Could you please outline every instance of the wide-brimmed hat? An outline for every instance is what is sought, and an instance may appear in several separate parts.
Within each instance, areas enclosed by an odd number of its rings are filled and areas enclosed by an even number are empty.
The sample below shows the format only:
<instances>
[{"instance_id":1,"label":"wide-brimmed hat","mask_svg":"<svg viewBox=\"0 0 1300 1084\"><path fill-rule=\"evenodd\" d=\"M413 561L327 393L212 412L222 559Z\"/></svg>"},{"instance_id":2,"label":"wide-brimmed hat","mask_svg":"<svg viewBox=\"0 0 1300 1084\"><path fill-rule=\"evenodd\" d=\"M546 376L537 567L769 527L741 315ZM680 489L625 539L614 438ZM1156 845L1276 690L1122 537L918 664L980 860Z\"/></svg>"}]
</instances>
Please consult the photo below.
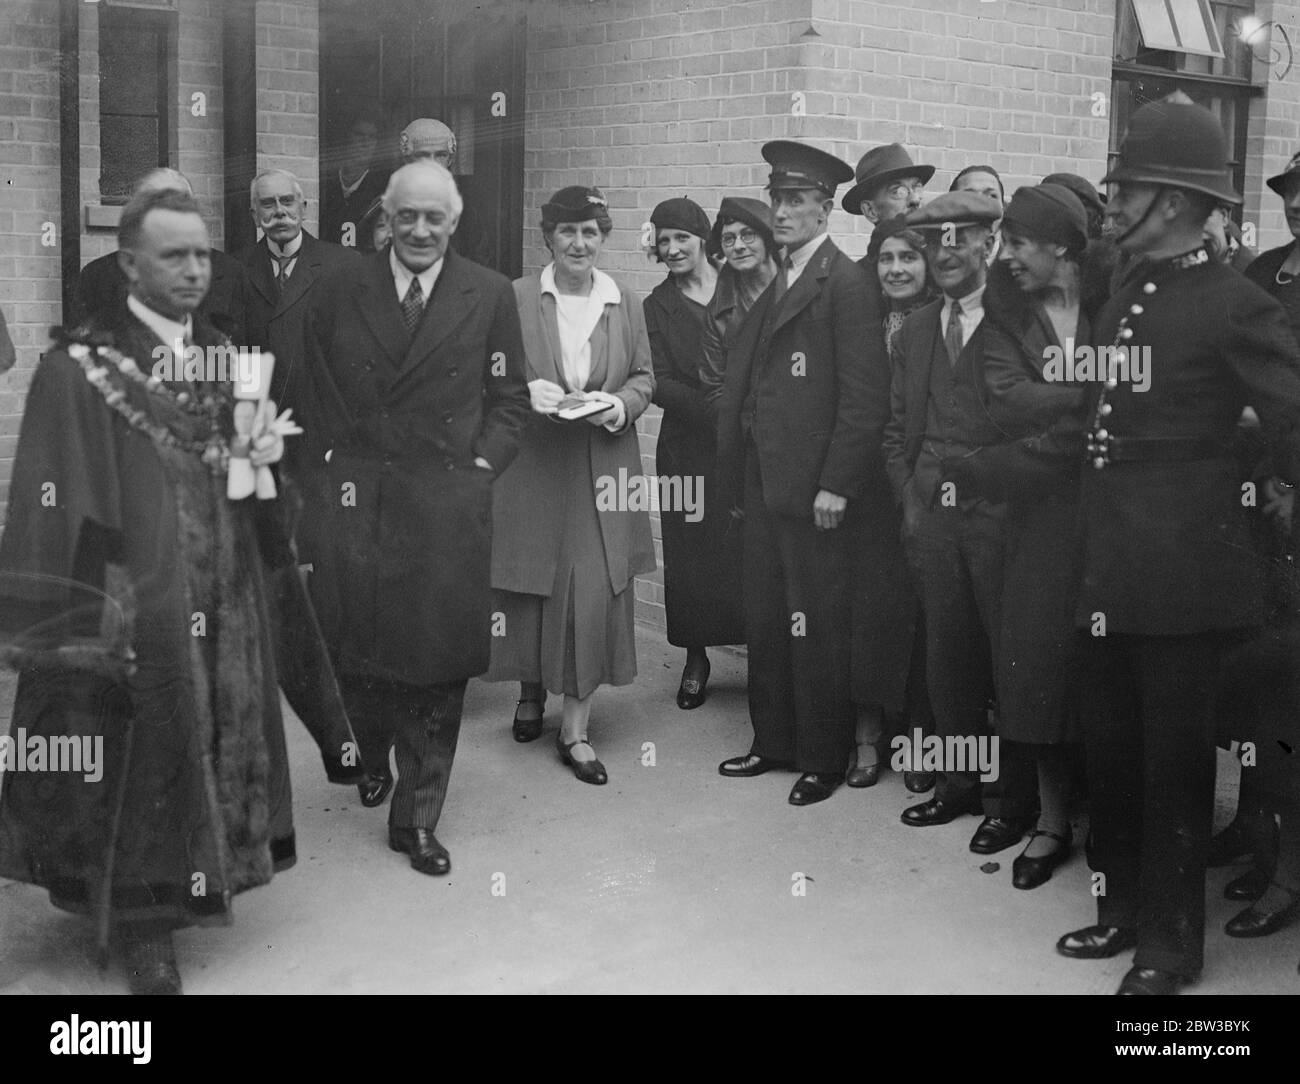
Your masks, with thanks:
<instances>
[{"instance_id":1,"label":"wide-brimmed hat","mask_svg":"<svg viewBox=\"0 0 1300 1084\"><path fill-rule=\"evenodd\" d=\"M1281 197L1286 198L1287 178L1300 174L1300 153L1297 153L1280 173L1267 179L1266 183L1268 187Z\"/></svg>"},{"instance_id":2,"label":"wide-brimmed hat","mask_svg":"<svg viewBox=\"0 0 1300 1084\"><path fill-rule=\"evenodd\" d=\"M1208 194L1223 202L1240 205L1243 201L1233 188L1224 132L1217 118L1206 109L1194 103L1166 99L1146 104L1134 112L1114 164L1101 183L1137 183L1175 187Z\"/></svg>"},{"instance_id":3,"label":"wide-brimmed hat","mask_svg":"<svg viewBox=\"0 0 1300 1084\"><path fill-rule=\"evenodd\" d=\"M792 190L815 189L833 197L837 186L853 178L853 170L837 157L810 145L788 140L778 140L765 143L761 149L762 156L772 167L767 190L783 189Z\"/></svg>"},{"instance_id":4,"label":"wide-brimmed hat","mask_svg":"<svg viewBox=\"0 0 1300 1084\"><path fill-rule=\"evenodd\" d=\"M861 202L883 185L905 177L917 177L923 184L928 182L936 171L934 166L915 164L908 153L902 145L895 143L871 149L861 157L855 171L855 185L842 196L841 207L852 214L862 215Z\"/></svg>"}]
</instances>

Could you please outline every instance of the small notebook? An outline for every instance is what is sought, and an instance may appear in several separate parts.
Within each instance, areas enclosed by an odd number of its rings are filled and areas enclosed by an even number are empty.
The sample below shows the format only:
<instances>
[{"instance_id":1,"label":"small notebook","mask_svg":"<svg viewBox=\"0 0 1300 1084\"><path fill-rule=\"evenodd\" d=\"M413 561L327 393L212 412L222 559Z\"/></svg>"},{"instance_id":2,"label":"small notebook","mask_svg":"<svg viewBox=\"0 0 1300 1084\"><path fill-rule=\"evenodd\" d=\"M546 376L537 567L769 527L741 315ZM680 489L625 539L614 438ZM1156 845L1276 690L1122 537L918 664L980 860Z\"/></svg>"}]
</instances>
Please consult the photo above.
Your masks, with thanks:
<instances>
[{"instance_id":1,"label":"small notebook","mask_svg":"<svg viewBox=\"0 0 1300 1084\"><path fill-rule=\"evenodd\" d=\"M577 420L607 412L614 409L613 404L596 400L585 399L572 395L567 395L558 405L556 417L566 420Z\"/></svg>"}]
</instances>

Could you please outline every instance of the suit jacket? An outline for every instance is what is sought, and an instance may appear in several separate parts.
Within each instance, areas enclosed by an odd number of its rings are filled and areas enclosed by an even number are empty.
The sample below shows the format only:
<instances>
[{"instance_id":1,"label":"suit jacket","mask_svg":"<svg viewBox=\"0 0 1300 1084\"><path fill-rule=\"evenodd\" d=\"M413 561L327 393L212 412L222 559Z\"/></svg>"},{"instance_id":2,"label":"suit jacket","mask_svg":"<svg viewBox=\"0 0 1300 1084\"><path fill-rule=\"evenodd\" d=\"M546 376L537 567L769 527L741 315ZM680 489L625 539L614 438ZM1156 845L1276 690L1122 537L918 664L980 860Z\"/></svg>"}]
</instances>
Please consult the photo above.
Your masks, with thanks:
<instances>
[{"instance_id":1,"label":"suit jacket","mask_svg":"<svg viewBox=\"0 0 1300 1084\"><path fill-rule=\"evenodd\" d=\"M878 333L878 307L859 268L826 236L795 283L778 303L775 299L776 278L762 294L740 328L729 354L719 411L718 448L723 477L735 478L746 451L742 415L751 386L756 393L752 434L758 451L766 507L774 514L811 518L817 492L823 489L852 499L883 491L881 435L888 416L889 368Z\"/></svg>"},{"instance_id":2,"label":"suit jacket","mask_svg":"<svg viewBox=\"0 0 1300 1084\"><path fill-rule=\"evenodd\" d=\"M635 422L651 403L655 382L641 301L623 282L615 279L621 295L618 305L608 304L591 337L593 373L603 363L607 369L600 389L618 397L625 407L626 423L617 433L592 428L587 421L560 422L530 411L517 463L494 490L494 507L497 526L493 541L492 582L496 589L547 596L552 593L565 525L567 480L573 472L589 472L594 491L602 484L599 480L642 475L643 471ZM636 575L656 569L649 517L645 510L601 509L598 516L602 536L592 546L591 561L604 561L612 592L622 592ZM515 280L514 291L524 336L528 380L543 378L566 388L554 298L541 294L539 275ZM591 430L591 443L571 438Z\"/></svg>"},{"instance_id":3,"label":"suit jacket","mask_svg":"<svg viewBox=\"0 0 1300 1084\"><path fill-rule=\"evenodd\" d=\"M1105 614L1107 634L1177 635L1258 625L1262 615L1260 571L1250 538L1239 467L1231 453L1238 420L1247 403L1258 413L1265 442L1275 449L1275 469L1288 482L1300 481L1300 356L1280 305L1230 266L1210 263L1179 269L1170 264L1131 268L1129 278L1102 310L1094 327L1093 344L1109 347L1126 315L1134 332L1127 345L1150 349L1150 387L1143 392L1124 380L1106 397L1112 408L1106 427L1114 438L1194 438L1215 441L1225 449L1221 456L1163 462L1115 462L1098 470L1084 466L1081 505L1083 572L1076 622L1091 626L1094 614ZM1101 385L1089 387L1086 415L1091 419Z\"/></svg>"},{"instance_id":4,"label":"suit jacket","mask_svg":"<svg viewBox=\"0 0 1300 1084\"><path fill-rule=\"evenodd\" d=\"M896 497L902 500L911 480L924 439L928 415L932 362L936 349L943 350L941 312L948 299L942 296L906 317L895 338L892 361L891 411L884 437L887 473ZM987 405L988 393L983 373L988 321L983 318L963 347L957 364L969 366L977 393Z\"/></svg>"},{"instance_id":5,"label":"suit jacket","mask_svg":"<svg viewBox=\"0 0 1300 1084\"><path fill-rule=\"evenodd\" d=\"M306 345L312 290L327 271L360 259L356 252L342 246L321 241L304 230L297 260L282 297L276 284L272 261L266 239L240 251L235 257L246 271L248 284L245 326L247 345L267 349L276 356L270 395L281 408L296 406L297 384L304 376Z\"/></svg>"},{"instance_id":6,"label":"suit jacket","mask_svg":"<svg viewBox=\"0 0 1300 1084\"><path fill-rule=\"evenodd\" d=\"M387 249L363 259L341 263L323 276L312 292L308 364L312 379L300 396L303 427L319 432L315 443L330 449L330 459L308 465L323 478L309 487L309 529L318 542L310 588L338 670L420 685L461 680L487 669L490 634L491 481L513 462L530 404L524 377L524 352L513 292L507 279L449 251L414 337L405 331ZM492 471L474 465L479 455L491 463Z\"/></svg>"},{"instance_id":7,"label":"suit jacket","mask_svg":"<svg viewBox=\"0 0 1300 1084\"><path fill-rule=\"evenodd\" d=\"M219 250L211 249L211 278L207 294L195 314L208 320L237 346L249 345L245 327L248 292L247 278L243 266L233 257ZM97 315L114 320L117 310L124 306L129 292L129 282L118 262L117 251L93 260L80 273L73 313L64 317L65 326L72 327Z\"/></svg>"}]
</instances>

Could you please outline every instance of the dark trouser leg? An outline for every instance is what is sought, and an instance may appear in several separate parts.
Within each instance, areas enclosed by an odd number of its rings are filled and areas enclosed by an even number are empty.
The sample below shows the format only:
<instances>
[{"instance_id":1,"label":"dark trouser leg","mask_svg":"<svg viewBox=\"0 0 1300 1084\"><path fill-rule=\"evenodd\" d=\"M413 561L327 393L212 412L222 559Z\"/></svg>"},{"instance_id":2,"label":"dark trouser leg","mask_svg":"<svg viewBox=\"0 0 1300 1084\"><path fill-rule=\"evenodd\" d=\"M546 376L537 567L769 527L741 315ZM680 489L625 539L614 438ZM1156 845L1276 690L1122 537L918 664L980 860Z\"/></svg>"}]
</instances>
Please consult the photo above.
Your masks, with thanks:
<instances>
[{"instance_id":1,"label":"dark trouser leg","mask_svg":"<svg viewBox=\"0 0 1300 1084\"><path fill-rule=\"evenodd\" d=\"M1138 943L1134 965L1189 975L1199 974L1203 963L1206 859L1212 824L1215 777L1215 733L1213 705L1225 640L1218 634L1136 638L1142 709L1142 839L1139 878Z\"/></svg>"},{"instance_id":2,"label":"dark trouser leg","mask_svg":"<svg viewBox=\"0 0 1300 1084\"><path fill-rule=\"evenodd\" d=\"M339 678L343 699L361 754L362 760L368 771L378 774L390 773L389 751L392 746L396 723L393 685L388 682L367 675L342 674Z\"/></svg>"},{"instance_id":3,"label":"dark trouser leg","mask_svg":"<svg viewBox=\"0 0 1300 1084\"><path fill-rule=\"evenodd\" d=\"M402 709L395 737L398 778L393 794L389 823L391 827L435 829L446 797L452 765L457 745L467 680L426 686L405 686L401 692Z\"/></svg>"},{"instance_id":4,"label":"dark trouser leg","mask_svg":"<svg viewBox=\"0 0 1300 1084\"><path fill-rule=\"evenodd\" d=\"M1131 648L1125 637L1095 637L1081 631L1080 664L1081 717L1084 730L1086 765L1090 797L1090 828L1088 858L1093 873L1099 925L1136 928L1138 912L1140 843L1142 830L1142 743L1138 695Z\"/></svg>"},{"instance_id":5,"label":"dark trouser leg","mask_svg":"<svg viewBox=\"0 0 1300 1084\"><path fill-rule=\"evenodd\" d=\"M748 702L754 733L752 752L766 758L793 764L795 756L795 706L791 643L791 615L787 600L787 586L776 533L777 525L764 503L756 451L751 443L747 450L745 469L745 507L743 573L744 616L748 646Z\"/></svg>"},{"instance_id":6,"label":"dark trouser leg","mask_svg":"<svg viewBox=\"0 0 1300 1084\"><path fill-rule=\"evenodd\" d=\"M926 682L935 722L935 734L941 737L981 734L987 731L986 703L991 679L990 650L969 568L963 551L962 538L964 513L956 508L923 512L911 542L925 610L927 649ZM940 771L934 796L947 802L957 802L979 785L978 773Z\"/></svg>"},{"instance_id":7,"label":"dark trouser leg","mask_svg":"<svg viewBox=\"0 0 1300 1084\"><path fill-rule=\"evenodd\" d=\"M851 695L851 534L843 527L822 532L810 520L781 517L775 527L786 586L786 634L791 660L795 713L795 767L802 772L843 774L853 740L855 715Z\"/></svg>"}]
</instances>

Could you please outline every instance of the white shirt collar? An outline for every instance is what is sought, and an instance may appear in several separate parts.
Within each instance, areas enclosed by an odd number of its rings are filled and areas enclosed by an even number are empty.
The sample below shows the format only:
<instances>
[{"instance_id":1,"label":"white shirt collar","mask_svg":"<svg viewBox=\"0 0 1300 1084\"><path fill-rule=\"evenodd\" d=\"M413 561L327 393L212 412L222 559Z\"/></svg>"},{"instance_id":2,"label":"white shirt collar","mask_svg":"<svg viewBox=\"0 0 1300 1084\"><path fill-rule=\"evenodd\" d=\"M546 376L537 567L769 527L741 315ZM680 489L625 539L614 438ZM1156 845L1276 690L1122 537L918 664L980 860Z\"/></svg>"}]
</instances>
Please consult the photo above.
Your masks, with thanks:
<instances>
[{"instance_id":1,"label":"white shirt collar","mask_svg":"<svg viewBox=\"0 0 1300 1084\"><path fill-rule=\"evenodd\" d=\"M404 299L415 275L400 262L391 246L389 250L390 257L389 262L393 275L399 303ZM428 301L444 264L445 257L440 257L435 263L418 275L424 300Z\"/></svg>"},{"instance_id":2,"label":"white shirt collar","mask_svg":"<svg viewBox=\"0 0 1300 1084\"><path fill-rule=\"evenodd\" d=\"M598 268L592 268L593 284L591 296L597 298L603 304L619 304L621 300L621 291L612 278ZM550 262L539 275L541 293L549 293L556 298L560 296L555 284L554 262Z\"/></svg>"},{"instance_id":3,"label":"white shirt collar","mask_svg":"<svg viewBox=\"0 0 1300 1084\"><path fill-rule=\"evenodd\" d=\"M982 299L987 283L985 283L961 298L957 299L963 316L969 316L982 309ZM952 299L947 294L943 295L945 309L951 309Z\"/></svg>"},{"instance_id":4,"label":"white shirt collar","mask_svg":"<svg viewBox=\"0 0 1300 1084\"><path fill-rule=\"evenodd\" d=\"M183 346L184 340L191 337L193 324L192 317L188 315L180 322L175 321L156 312L140 301L132 294L127 297L128 310L150 329L163 343L175 350L178 339Z\"/></svg>"},{"instance_id":5,"label":"white shirt collar","mask_svg":"<svg viewBox=\"0 0 1300 1084\"><path fill-rule=\"evenodd\" d=\"M786 254L790 260L794 271L797 275L808 264L815 252L828 235L824 230L796 249L792 250L787 249Z\"/></svg>"},{"instance_id":6,"label":"white shirt collar","mask_svg":"<svg viewBox=\"0 0 1300 1084\"><path fill-rule=\"evenodd\" d=\"M301 230L287 245L281 247L268 236L265 237L269 251L274 255L282 257L298 255L303 243L303 234Z\"/></svg>"}]
</instances>

